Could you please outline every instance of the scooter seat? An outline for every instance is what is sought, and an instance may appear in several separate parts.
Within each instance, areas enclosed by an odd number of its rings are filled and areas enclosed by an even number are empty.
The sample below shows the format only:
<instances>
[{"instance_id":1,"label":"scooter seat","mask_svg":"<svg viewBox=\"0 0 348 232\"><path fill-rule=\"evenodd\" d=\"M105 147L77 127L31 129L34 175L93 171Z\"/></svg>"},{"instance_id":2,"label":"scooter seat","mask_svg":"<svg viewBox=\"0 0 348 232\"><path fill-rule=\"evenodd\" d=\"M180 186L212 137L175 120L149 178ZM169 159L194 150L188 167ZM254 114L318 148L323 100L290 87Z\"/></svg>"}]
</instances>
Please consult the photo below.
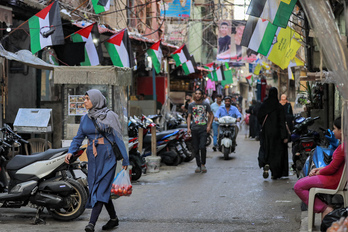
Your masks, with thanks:
<instances>
[{"instance_id":1,"label":"scooter seat","mask_svg":"<svg viewBox=\"0 0 348 232\"><path fill-rule=\"evenodd\" d=\"M162 138L166 136L174 133L180 130L175 130L177 129L173 130L172 130L160 132L156 132L156 139L157 141L162 139ZM144 138L144 143L151 143L151 139L152 135L150 134L146 134Z\"/></svg>"},{"instance_id":2,"label":"scooter seat","mask_svg":"<svg viewBox=\"0 0 348 232\"><path fill-rule=\"evenodd\" d=\"M12 158L5 167L9 170L16 170L28 165L37 161L43 160L47 160L54 156L55 155L62 152L67 152L69 148L70 147L63 147L65 148L53 149L49 149L46 151L39 153L31 155L17 155Z\"/></svg>"}]
</instances>

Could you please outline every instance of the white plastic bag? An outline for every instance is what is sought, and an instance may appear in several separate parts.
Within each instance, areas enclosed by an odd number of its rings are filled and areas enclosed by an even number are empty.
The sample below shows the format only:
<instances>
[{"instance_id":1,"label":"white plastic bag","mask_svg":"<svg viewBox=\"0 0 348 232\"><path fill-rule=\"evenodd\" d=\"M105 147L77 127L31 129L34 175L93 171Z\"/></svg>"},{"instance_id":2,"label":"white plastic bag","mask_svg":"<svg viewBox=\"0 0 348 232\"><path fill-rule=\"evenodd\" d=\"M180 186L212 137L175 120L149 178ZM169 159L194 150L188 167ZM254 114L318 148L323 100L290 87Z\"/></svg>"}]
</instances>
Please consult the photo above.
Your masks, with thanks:
<instances>
[{"instance_id":1,"label":"white plastic bag","mask_svg":"<svg viewBox=\"0 0 348 232\"><path fill-rule=\"evenodd\" d=\"M117 198L120 196L130 196L132 193L132 186L130 180L129 172L124 169L122 169L117 175L114 180L112 185L111 192L111 197L113 198Z\"/></svg>"}]
</instances>

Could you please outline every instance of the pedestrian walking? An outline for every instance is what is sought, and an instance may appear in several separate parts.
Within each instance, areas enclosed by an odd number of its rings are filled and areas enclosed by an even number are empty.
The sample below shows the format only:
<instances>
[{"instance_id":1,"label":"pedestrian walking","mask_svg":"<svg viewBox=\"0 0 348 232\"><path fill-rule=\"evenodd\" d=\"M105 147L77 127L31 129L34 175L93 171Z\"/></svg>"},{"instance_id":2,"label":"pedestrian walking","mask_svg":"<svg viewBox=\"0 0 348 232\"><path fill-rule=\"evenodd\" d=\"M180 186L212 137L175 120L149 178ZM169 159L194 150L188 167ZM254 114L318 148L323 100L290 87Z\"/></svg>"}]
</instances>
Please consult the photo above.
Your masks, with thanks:
<instances>
[{"instance_id":1,"label":"pedestrian walking","mask_svg":"<svg viewBox=\"0 0 348 232\"><path fill-rule=\"evenodd\" d=\"M217 149L218 143L217 145L218 128L219 125L218 122L214 120L212 124L213 134L213 150L216 151ZM222 95L218 94L215 99L215 102L211 104L211 109L214 115L216 113L220 106L224 106L225 105L222 101Z\"/></svg>"},{"instance_id":2,"label":"pedestrian walking","mask_svg":"<svg viewBox=\"0 0 348 232\"><path fill-rule=\"evenodd\" d=\"M188 113L187 122L188 128L187 132L192 135L193 152L194 152L196 159L197 169L196 167L195 173L206 173L207 171L205 164L206 164L206 142L209 131L210 133L213 118L213 114L209 104L203 101L203 91L200 89L196 89L194 96L194 102L190 103L188 109ZM192 124L191 123L191 117L193 117Z\"/></svg>"},{"instance_id":3,"label":"pedestrian walking","mask_svg":"<svg viewBox=\"0 0 348 232\"><path fill-rule=\"evenodd\" d=\"M88 174L89 198L86 207L93 209L90 218L89 223L85 228L85 232L93 232L98 218L104 204L111 219L101 229L106 230L111 229L118 226L119 222L110 194L113 180L115 175L117 161L116 156L113 152L112 145L107 141L109 140L116 143L123 157L122 168L127 169L129 161L124 143L122 137L121 128L117 114L107 108L106 103L106 99L100 91L92 88L85 93L84 103L88 113L81 118L81 122L77 134L73 139L68 152L65 158L65 162L68 163L73 154L79 149L83 140L87 137L88 141L87 153L88 161ZM102 131L108 138L107 140L99 131Z\"/></svg>"},{"instance_id":4,"label":"pedestrian walking","mask_svg":"<svg viewBox=\"0 0 348 232\"><path fill-rule=\"evenodd\" d=\"M245 110L247 111L245 112L250 114L249 119L249 137L253 138L258 139L259 135L260 126L258 121L257 118L258 111L260 107L260 105L256 100L252 100L252 104L250 105L249 109Z\"/></svg>"},{"instance_id":5,"label":"pedestrian walking","mask_svg":"<svg viewBox=\"0 0 348 232\"><path fill-rule=\"evenodd\" d=\"M260 148L259 155L258 159L260 168L264 168L263 177L266 179L269 175L268 171L271 170L272 175L272 179L280 178L284 176L288 176L288 151L287 147L288 137L288 133L286 129L285 118L285 113L282 106L279 102L278 97L278 91L275 87L271 87L269 91L268 96L264 101L261 106L258 113L258 120L261 125L260 140Z\"/></svg>"},{"instance_id":6,"label":"pedestrian walking","mask_svg":"<svg viewBox=\"0 0 348 232\"><path fill-rule=\"evenodd\" d=\"M302 178L297 181L294 187L294 191L305 204L308 205L309 194L310 188L319 188L336 189L341 179L342 174L345 163L345 155L344 150L340 143L332 155L332 160L328 166L324 167L316 168L312 169L307 177ZM314 203L314 213L322 213L322 220L329 212L333 211L333 207L328 205L317 197L316 196ZM336 139L341 141L342 137L341 122L341 116L334 120L334 128L333 133Z\"/></svg>"},{"instance_id":7,"label":"pedestrian walking","mask_svg":"<svg viewBox=\"0 0 348 232\"><path fill-rule=\"evenodd\" d=\"M284 111L285 111L286 119L286 123L287 129L289 136L289 141L291 137L291 133L293 130L293 123L294 117L292 107L290 103L288 102L287 97L284 93L283 95L282 93L280 102L283 107Z\"/></svg>"},{"instance_id":8,"label":"pedestrian walking","mask_svg":"<svg viewBox=\"0 0 348 232\"><path fill-rule=\"evenodd\" d=\"M181 106L181 108L183 112L183 117L186 118L188 113L188 108L189 104L193 102L194 101L192 97L192 94L190 93L186 93L185 98L185 104Z\"/></svg>"}]
</instances>

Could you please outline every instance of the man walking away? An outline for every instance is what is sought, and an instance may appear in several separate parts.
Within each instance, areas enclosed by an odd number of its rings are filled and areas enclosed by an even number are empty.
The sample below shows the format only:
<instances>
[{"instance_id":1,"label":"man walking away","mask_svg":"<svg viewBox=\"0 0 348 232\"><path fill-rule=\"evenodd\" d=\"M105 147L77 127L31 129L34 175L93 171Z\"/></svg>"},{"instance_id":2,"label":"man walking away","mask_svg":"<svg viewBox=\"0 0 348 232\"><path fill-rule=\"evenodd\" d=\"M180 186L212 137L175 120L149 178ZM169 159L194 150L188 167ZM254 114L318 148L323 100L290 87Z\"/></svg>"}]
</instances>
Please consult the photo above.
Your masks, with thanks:
<instances>
[{"instance_id":1,"label":"man walking away","mask_svg":"<svg viewBox=\"0 0 348 232\"><path fill-rule=\"evenodd\" d=\"M197 89L194 94L194 103L189 104L187 121L188 129L187 131L190 135L192 132L193 153L194 152L196 159L197 167L194 173L206 173L207 171L205 164L206 164L206 142L208 133L210 132L213 118L213 114L211 110L210 105L203 101L203 92L201 89ZM192 122L192 126L191 123L191 116L193 117Z\"/></svg>"}]
</instances>

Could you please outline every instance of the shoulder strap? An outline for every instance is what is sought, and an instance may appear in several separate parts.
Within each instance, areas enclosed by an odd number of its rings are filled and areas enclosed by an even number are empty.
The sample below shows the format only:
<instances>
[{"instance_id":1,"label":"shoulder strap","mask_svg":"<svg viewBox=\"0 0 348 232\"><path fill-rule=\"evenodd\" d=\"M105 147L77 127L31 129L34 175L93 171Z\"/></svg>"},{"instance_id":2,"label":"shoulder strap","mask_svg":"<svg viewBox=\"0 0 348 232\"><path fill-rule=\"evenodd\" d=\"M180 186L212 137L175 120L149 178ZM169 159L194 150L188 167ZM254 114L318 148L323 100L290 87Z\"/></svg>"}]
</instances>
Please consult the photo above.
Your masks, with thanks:
<instances>
[{"instance_id":1,"label":"shoulder strap","mask_svg":"<svg viewBox=\"0 0 348 232\"><path fill-rule=\"evenodd\" d=\"M113 141L112 143L109 138L105 135L104 131L100 130L100 129L95 120L93 118L92 120L94 125L100 134L107 139L110 144L113 145Z\"/></svg>"},{"instance_id":2,"label":"shoulder strap","mask_svg":"<svg viewBox=\"0 0 348 232\"><path fill-rule=\"evenodd\" d=\"M263 122L262 127L263 127L268 116L268 113L265 117L264 121Z\"/></svg>"}]
</instances>

